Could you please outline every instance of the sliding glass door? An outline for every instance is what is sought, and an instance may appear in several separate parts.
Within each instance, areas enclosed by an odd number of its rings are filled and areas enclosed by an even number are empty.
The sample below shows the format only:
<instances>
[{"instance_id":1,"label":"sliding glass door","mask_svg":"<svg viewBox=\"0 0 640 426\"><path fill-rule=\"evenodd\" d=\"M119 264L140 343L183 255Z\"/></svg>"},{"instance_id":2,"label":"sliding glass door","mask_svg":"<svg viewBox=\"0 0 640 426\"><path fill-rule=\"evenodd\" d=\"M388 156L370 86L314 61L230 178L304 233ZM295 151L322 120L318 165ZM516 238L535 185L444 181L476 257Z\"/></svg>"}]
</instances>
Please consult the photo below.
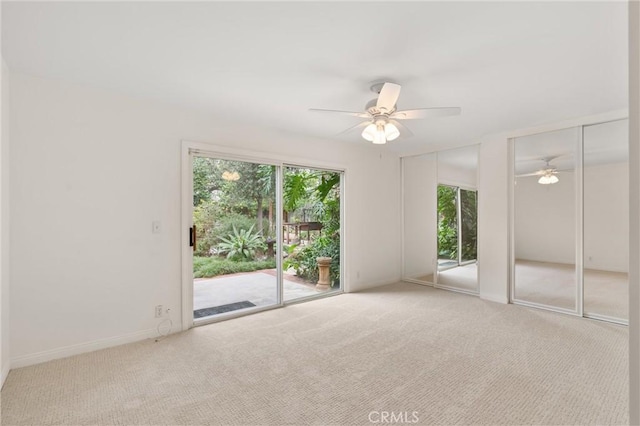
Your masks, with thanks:
<instances>
[{"instance_id":1,"label":"sliding glass door","mask_svg":"<svg viewBox=\"0 0 640 426\"><path fill-rule=\"evenodd\" d=\"M224 155L190 147L183 152L184 178L183 214L188 218L188 241L183 253L183 320L187 327L251 313L287 304L342 292L343 172Z\"/></svg>"},{"instance_id":2,"label":"sliding glass door","mask_svg":"<svg viewBox=\"0 0 640 426\"><path fill-rule=\"evenodd\" d=\"M337 172L296 166L285 166L284 170L283 211L283 227L282 231L284 242L282 253L283 259L283 295L286 302L298 300L341 290L341 266L341 173Z\"/></svg>"},{"instance_id":3,"label":"sliding glass door","mask_svg":"<svg viewBox=\"0 0 640 426\"><path fill-rule=\"evenodd\" d=\"M278 168L274 165L255 162L229 160L209 157L192 156L193 179L193 225L192 229L193 265L193 317L195 321L232 313L238 313L279 305L279 291L275 249L277 231L275 213L277 209L276 189Z\"/></svg>"}]
</instances>

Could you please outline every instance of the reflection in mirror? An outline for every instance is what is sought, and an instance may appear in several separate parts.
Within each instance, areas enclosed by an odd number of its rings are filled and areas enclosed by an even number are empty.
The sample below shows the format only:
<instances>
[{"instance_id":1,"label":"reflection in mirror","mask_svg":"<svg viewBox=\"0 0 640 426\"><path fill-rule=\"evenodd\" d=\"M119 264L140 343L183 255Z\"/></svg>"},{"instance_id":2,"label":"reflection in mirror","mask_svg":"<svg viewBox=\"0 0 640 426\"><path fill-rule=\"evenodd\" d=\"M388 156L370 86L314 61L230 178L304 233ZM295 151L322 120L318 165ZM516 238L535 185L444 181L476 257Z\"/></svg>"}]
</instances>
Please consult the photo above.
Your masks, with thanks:
<instances>
[{"instance_id":1,"label":"reflection in mirror","mask_svg":"<svg viewBox=\"0 0 640 426\"><path fill-rule=\"evenodd\" d=\"M584 271L583 275L584 289L584 311L586 316L602 316L614 319L624 320L628 319L628 260L629 256L628 173L628 119L583 127L583 145L584 241Z\"/></svg>"},{"instance_id":2,"label":"reflection in mirror","mask_svg":"<svg viewBox=\"0 0 640 426\"><path fill-rule=\"evenodd\" d=\"M438 164L437 189L437 252L438 263L436 284L441 287L457 289L473 293L478 293L477 266L477 187L478 145L438 152L437 157Z\"/></svg>"},{"instance_id":3,"label":"reflection in mirror","mask_svg":"<svg viewBox=\"0 0 640 426\"><path fill-rule=\"evenodd\" d=\"M573 312L577 312L576 247L576 151L579 139L579 127L518 138L514 141L514 169L515 175L514 198L514 300L549 306Z\"/></svg>"},{"instance_id":4,"label":"reflection in mirror","mask_svg":"<svg viewBox=\"0 0 640 426\"><path fill-rule=\"evenodd\" d=\"M436 211L435 207L436 199L436 167L436 154L426 154L426 155L402 158L403 183L404 223L403 229L404 235L404 254L403 275L406 280L422 283L434 283L434 270L436 262Z\"/></svg>"}]
</instances>

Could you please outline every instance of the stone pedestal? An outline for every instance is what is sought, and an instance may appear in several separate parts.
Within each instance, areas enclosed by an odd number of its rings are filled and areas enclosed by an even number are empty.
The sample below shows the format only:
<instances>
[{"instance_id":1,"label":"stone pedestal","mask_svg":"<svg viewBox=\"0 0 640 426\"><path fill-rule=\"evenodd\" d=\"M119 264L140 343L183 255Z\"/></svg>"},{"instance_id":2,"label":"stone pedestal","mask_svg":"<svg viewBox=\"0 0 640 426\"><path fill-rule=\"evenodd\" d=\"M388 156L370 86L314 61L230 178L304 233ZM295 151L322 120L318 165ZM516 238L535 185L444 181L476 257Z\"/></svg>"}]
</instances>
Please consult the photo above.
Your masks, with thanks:
<instances>
[{"instance_id":1,"label":"stone pedestal","mask_svg":"<svg viewBox=\"0 0 640 426\"><path fill-rule=\"evenodd\" d=\"M316 258L319 271L319 278L315 288L320 291L328 290L331 284L330 279L330 266L332 259L331 257L320 257Z\"/></svg>"}]
</instances>

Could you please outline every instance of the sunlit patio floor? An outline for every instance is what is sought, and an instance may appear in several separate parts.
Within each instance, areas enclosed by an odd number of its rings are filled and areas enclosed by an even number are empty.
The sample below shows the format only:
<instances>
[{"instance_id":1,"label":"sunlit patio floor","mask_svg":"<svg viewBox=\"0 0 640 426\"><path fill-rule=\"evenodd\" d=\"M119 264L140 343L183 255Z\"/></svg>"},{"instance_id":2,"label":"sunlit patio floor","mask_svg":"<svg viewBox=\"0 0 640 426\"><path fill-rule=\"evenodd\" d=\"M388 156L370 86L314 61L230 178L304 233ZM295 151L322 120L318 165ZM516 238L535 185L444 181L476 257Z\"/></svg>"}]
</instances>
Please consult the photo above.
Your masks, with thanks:
<instances>
[{"instance_id":1,"label":"sunlit patio floor","mask_svg":"<svg viewBox=\"0 0 640 426\"><path fill-rule=\"evenodd\" d=\"M274 270L259 271L220 276L213 278L194 280L194 310L215 307L244 301L248 301L257 306L265 306L277 303L277 282ZM300 280L288 274L283 274L284 301L286 301L318 294L313 284L304 284L293 280Z\"/></svg>"}]
</instances>

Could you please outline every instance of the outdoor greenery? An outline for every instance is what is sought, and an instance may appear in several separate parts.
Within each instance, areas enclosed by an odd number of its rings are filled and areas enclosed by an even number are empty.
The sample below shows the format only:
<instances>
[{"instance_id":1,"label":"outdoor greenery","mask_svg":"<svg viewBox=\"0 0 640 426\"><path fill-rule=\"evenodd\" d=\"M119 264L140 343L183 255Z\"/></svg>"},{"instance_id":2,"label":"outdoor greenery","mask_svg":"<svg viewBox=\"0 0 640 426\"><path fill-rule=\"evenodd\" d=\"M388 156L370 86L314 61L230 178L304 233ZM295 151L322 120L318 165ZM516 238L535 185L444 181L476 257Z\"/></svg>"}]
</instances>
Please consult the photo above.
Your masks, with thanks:
<instances>
[{"instance_id":1,"label":"outdoor greenery","mask_svg":"<svg viewBox=\"0 0 640 426\"><path fill-rule=\"evenodd\" d=\"M266 269L272 269L276 267L275 258L257 261L242 262L229 260L215 256L213 257L204 257L194 256L193 263L193 270L194 278L203 278L243 272L249 272Z\"/></svg>"},{"instance_id":2,"label":"outdoor greenery","mask_svg":"<svg viewBox=\"0 0 640 426\"><path fill-rule=\"evenodd\" d=\"M193 163L194 211L194 224L197 229L197 243L194 259L194 277L207 277L229 273L243 272L276 267L274 258L267 259L269 254L268 245L275 250L273 243L277 235L275 223L276 167L237 161L195 157ZM293 243L285 248L285 269L292 268L299 277L314 283L318 280L317 257L332 257L331 278L333 285L339 285L340 257L340 173L331 172L295 167L287 167L284 172L283 193L283 212L284 222L319 222L323 225L320 234L308 233L304 240L298 235Z\"/></svg>"},{"instance_id":3,"label":"outdoor greenery","mask_svg":"<svg viewBox=\"0 0 640 426\"><path fill-rule=\"evenodd\" d=\"M339 180L335 181L332 177L320 178L320 184L315 186L313 197L317 197L316 209L315 214L319 217L323 227L322 235L314 240L310 245L300 248L295 245L288 247L288 255L284 263L285 268L294 268L296 275L315 283L318 279L317 257L331 257L330 278L332 286L338 286L340 277L340 215L339 192L337 186ZM335 182L330 190L325 193L319 190L322 186L322 182L331 180Z\"/></svg>"},{"instance_id":4,"label":"outdoor greenery","mask_svg":"<svg viewBox=\"0 0 640 426\"><path fill-rule=\"evenodd\" d=\"M473 260L477 258L477 191L459 189L460 198L458 202L458 188L446 185L438 185L438 258L443 259L457 260L459 248L461 252L461 260ZM458 216L457 205L460 201L461 227L462 235L460 249L458 245Z\"/></svg>"},{"instance_id":5,"label":"outdoor greenery","mask_svg":"<svg viewBox=\"0 0 640 426\"><path fill-rule=\"evenodd\" d=\"M477 259L477 192L468 190L460 189L461 213L461 229L462 233L461 246L461 258L463 261L468 260L473 260Z\"/></svg>"},{"instance_id":6,"label":"outdoor greenery","mask_svg":"<svg viewBox=\"0 0 640 426\"><path fill-rule=\"evenodd\" d=\"M457 188L445 185L438 185L438 196L437 200L438 216L438 257L441 259L457 259L458 255L458 239L457 216Z\"/></svg>"},{"instance_id":7,"label":"outdoor greenery","mask_svg":"<svg viewBox=\"0 0 640 426\"><path fill-rule=\"evenodd\" d=\"M227 259L235 261L253 261L255 258L256 250L261 249L265 246L264 240L260 234L253 232L253 225L246 229L241 229L239 230L233 225L233 233L225 237L220 237L221 242L218 244L219 252L223 254L227 253Z\"/></svg>"}]
</instances>

